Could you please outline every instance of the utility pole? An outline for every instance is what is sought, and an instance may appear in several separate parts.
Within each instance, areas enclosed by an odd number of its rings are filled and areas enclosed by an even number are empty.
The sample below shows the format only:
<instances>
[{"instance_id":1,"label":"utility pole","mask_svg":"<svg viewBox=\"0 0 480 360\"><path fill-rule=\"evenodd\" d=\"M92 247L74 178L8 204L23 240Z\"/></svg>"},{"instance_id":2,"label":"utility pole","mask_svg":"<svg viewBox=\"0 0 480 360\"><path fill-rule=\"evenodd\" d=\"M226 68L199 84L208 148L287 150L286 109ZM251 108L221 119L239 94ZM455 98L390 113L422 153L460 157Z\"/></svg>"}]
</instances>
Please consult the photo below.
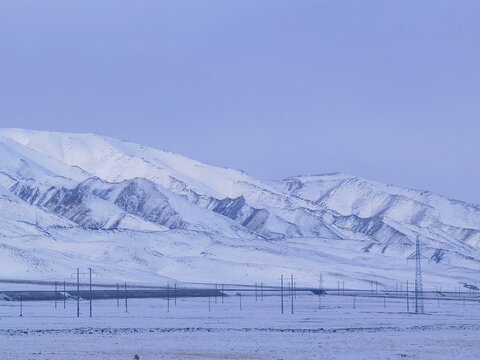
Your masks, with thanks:
<instances>
[{"instance_id":1,"label":"utility pole","mask_svg":"<svg viewBox=\"0 0 480 360\"><path fill-rule=\"evenodd\" d=\"M321 298L323 291L323 278L322 273L320 273L319 282L319 309L321 309Z\"/></svg>"},{"instance_id":2,"label":"utility pole","mask_svg":"<svg viewBox=\"0 0 480 360\"><path fill-rule=\"evenodd\" d=\"M409 284L407 279L406 284L406 292L407 308L407 312L411 311L409 309Z\"/></svg>"},{"instance_id":3,"label":"utility pole","mask_svg":"<svg viewBox=\"0 0 480 360\"><path fill-rule=\"evenodd\" d=\"M127 289L127 285L126 281L124 285L125 295L125 312L128 312L128 302Z\"/></svg>"},{"instance_id":4,"label":"utility pole","mask_svg":"<svg viewBox=\"0 0 480 360\"><path fill-rule=\"evenodd\" d=\"M64 281L63 284L63 307L65 310L66 306L66 281Z\"/></svg>"},{"instance_id":5,"label":"utility pole","mask_svg":"<svg viewBox=\"0 0 480 360\"><path fill-rule=\"evenodd\" d=\"M89 268L89 316L92 317L92 270L93 269Z\"/></svg>"},{"instance_id":6,"label":"utility pole","mask_svg":"<svg viewBox=\"0 0 480 360\"><path fill-rule=\"evenodd\" d=\"M281 312L283 315L284 309L283 292L283 275L281 275Z\"/></svg>"},{"instance_id":7,"label":"utility pole","mask_svg":"<svg viewBox=\"0 0 480 360\"><path fill-rule=\"evenodd\" d=\"M56 310L57 308L57 281L55 281L55 285L54 300L54 306Z\"/></svg>"},{"instance_id":8,"label":"utility pole","mask_svg":"<svg viewBox=\"0 0 480 360\"><path fill-rule=\"evenodd\" d=\"M169 306L170 300L169 295L170 297L169 290L169 283L167 283L167 312L169 312Z\"/></svg>"},{"instance_id":9,"label":"utility pole","mask_svg":"<svg viewBox=\"0 0 480 360\"><path fill-rule=\"evenodd\" d=\"M79 268L77 268L77 318L79 317L80 313L80 303L79 298L80 300L79 293Z\"/></svg>"},{"instance_id":10,"label":"utility pole","mask_svg":"<svg viewBox=\"0 0 480 360\"><path fill-rule=\"evenodd\" d=\"M294 282L293 275L291 275L292 292L291 301L291 314L295 313L294 312L294 296L293 292L294 290L293 286Z\"/></svg>"},{"instance_id":11,"label":"utility pole","mask_svg":"<svg viewBox=\"0 0 480 360\"><path fill-rule=\"evenodd\" d=\"M120 297L119 290L120 292L119 288L119 284L117 281L117 291L116 296L117 294L116 298L117 296L117 309L119 306L119 295Z\"/></svg>"}]
</instances>

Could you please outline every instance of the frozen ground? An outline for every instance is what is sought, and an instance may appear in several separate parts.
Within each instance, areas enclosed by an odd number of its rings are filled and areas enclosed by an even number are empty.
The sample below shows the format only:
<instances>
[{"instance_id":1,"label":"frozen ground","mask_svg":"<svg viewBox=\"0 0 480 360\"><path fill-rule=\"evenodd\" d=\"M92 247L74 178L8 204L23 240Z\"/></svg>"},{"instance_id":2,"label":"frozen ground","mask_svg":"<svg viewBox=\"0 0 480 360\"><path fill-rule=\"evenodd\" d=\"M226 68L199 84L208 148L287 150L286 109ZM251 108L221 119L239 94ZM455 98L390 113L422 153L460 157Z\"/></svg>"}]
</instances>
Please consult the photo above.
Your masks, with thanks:
<instances>
[{"instance_id":1,"label":"frozen ground","mask_svg":"<svg viewBox=\"0 0 480 360\"><path fill-rule=\"evenodd\" d=\"M285 298L284 315L280 311L280 297L265 296L263 301L252 296L242 296L242 311L238 296L230 296L224 300L211 298L209 311L208 299L178 299L176 307L173 300L167 313L167 301L160 299L140 299L128 301L128 312L125 312L123 299L118 309L116 301L96 301L93 305L93 318L88 317L89 307L86 301L81 302L81 318L76 318L76 302L68 301L64 310L60 301L55 311L53 302L24 303L23 317L19 317L19 303L0 301L0 352L3 359L132 359L136 353L142 359L397 359L480 359L480 302L474 302L429 300L425 302L426 315L407 314L405 299L387 299L385 306L383 298L357 298L353 309L353 297L331 295L322 298L320 310L318 296L298 294L292 316L289 299Z\"/></svg>"}]
</instances>

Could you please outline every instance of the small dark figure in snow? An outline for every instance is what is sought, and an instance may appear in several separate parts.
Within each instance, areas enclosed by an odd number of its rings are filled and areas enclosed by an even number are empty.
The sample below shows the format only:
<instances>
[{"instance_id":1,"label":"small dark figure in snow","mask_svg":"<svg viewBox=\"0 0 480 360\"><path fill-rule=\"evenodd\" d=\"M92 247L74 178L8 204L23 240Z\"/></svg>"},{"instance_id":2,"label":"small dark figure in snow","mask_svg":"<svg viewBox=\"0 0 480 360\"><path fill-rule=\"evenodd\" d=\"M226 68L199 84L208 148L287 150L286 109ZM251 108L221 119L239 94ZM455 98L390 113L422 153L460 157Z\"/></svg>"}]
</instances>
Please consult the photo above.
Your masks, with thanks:
<instances>
[{"instance_id":1,"label":"small dark figure in snow","mask_svg":"<svg viewBox=\"0 0 480 360\"><path fill-rule=\"evenodd\" d=\"M137 354L135 355L134 356L134 360L139 360L139 356Z\"/></svg>"}]
</instances>

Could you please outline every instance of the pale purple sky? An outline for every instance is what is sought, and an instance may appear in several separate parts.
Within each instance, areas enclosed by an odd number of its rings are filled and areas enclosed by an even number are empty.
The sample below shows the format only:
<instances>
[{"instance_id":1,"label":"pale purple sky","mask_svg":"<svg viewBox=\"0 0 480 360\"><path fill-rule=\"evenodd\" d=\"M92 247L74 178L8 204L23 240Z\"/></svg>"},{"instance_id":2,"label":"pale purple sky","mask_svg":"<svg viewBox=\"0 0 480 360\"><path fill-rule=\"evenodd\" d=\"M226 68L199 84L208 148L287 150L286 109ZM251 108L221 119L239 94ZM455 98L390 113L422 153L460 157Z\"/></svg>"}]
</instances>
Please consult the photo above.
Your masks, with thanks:
<instances>
[{"instance_id":1,"label":"pale purple sky","mask_svg":"<svg viewBox=\"0 0 480 360\"><path fill-rule=\"evenodd\" d=\"M106 1L0 0L0 126L76 132L91 132L129 140L182 154L209 164L242 169L262 179L278 179L293 175L342 171L375 180L407 187L432 190L456 198L480 204L480 45L480 1L331 0L185 1L178 0Z\"/></svg>"}]
</instances>

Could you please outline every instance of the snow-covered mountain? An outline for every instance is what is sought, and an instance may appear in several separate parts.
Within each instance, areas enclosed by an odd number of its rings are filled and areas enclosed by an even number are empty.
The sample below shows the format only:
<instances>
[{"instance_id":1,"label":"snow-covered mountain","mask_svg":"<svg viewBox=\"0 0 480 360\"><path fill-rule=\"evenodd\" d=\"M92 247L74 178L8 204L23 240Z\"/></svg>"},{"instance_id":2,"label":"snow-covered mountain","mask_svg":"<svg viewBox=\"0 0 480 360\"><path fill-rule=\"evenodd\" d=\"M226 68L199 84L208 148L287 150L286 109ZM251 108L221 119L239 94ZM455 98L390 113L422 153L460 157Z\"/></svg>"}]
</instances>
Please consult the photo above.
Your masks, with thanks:
<instances>
[{"instance_id":1,"label":"snow-covered mountain","mask_svg":"<svg viewBox=\"0 0 480 360\"><path fill-rule=\"evenodd\" d=\"M412 270L406 259L413 251L413 241L418 233L422 238L424 255L430 259L425 266L427 283L475 283L479 281L480 259L480 206L453 200L431 192L404 189L343 174L292 177L281 181L264 182L237 170L209 166L182 156L132 143L90 134L72 134L13 129L0 129L0 241L1 277L51 277L70 272L75 263L96 267L106 276L152 281L163 276L184 280L214 281L275 280L281 273L294 272L301 281L313 283L321 271L332 284L339 279L355 283L374 280L385 284L410 279Z\"/></svg>"}]
</instances>

